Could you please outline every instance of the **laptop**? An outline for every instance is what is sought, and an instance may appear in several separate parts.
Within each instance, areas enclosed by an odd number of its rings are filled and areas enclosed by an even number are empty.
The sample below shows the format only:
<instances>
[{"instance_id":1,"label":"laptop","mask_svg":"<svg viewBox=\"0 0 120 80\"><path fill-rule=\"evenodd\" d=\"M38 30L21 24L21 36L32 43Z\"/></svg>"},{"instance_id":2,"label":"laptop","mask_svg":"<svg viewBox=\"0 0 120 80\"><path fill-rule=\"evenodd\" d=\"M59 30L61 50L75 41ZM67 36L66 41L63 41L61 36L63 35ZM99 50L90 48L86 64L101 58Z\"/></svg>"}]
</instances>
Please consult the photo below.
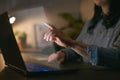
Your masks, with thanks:
<instances>
[{"instance_id":1,"label":"laptop","mask_svg":"<svg viewBox=\"0 0 120 80\"><path fill-rule=\"evenodd\" d=\"M34 54L30 53L26 54L21 54L21 52L17 44L14 33L13 32L12 26L9 21L8 14L8 12L6 12L0 15L0 46L1 50L4 60L4 61L8 68L9 67L25 75L37 75L45 73L45 74L48 73L54 73L74 71L78 70L78 67L79 67L82 65L78 66L79 65L77 64L71 64L61 65L56 62L50 63L47 62L47 57L48 57L47 55L39 54ZM24 60L23 57L29 58L25 60Z\"/></svg>"}]
</instances>

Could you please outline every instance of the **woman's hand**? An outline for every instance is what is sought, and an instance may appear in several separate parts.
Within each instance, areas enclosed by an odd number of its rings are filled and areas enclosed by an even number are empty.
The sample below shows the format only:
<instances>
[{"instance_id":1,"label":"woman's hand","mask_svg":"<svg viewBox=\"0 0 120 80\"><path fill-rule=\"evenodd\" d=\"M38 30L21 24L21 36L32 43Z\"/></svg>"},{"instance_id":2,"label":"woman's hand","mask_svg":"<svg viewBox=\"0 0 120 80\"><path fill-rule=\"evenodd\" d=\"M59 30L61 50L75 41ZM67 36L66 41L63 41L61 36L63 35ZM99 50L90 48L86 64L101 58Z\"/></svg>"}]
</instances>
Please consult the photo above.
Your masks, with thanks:
<instances>
[{"instance_id":1,"label":"woman's hand","mask_svg":"<svg viewBox=\"0 0 120 80\"><path fill-rule=\"evenodd\" d=\"M69 38L59 30L52 26L51 25L52 29L51 27L50 29L46 34L45 32L44 39L47 41L54 42L58 44L58 45L63 47L67 47L71 45L73 40Z\"/></svg>"},{"instance_id":2,"label":"woman's hand","mask_svg":"<svg viewBox=\"0 0 120 80\"><path fill-rule=\"evenodd\" d=\"M44 39L47 41L55 42L56 43L60 46L67 48L68 47L75 51L75 52L88 60L90 60L90 56L87 52L87 46L89 45L81 43L76 41L69 38L65 35L59 30L52 26L51 26L50 30L44 35ZM54 55L52 56L58 59L58 55L60 54L55 54L57 55Z\"/></svg>"},{"instance_id":3,"label":"woman's hand","mask_svg":"<svg viewBox=\"0 0 120 80\"><path fill-rule=\"evenodd\" d=\"M52 54L48 57L48 61L49 63L55 61L56 59L59 64L60 64L64 62L65 58L65 53L60 51L61 52L54 53Z\"/></svg>"}]
</instances>

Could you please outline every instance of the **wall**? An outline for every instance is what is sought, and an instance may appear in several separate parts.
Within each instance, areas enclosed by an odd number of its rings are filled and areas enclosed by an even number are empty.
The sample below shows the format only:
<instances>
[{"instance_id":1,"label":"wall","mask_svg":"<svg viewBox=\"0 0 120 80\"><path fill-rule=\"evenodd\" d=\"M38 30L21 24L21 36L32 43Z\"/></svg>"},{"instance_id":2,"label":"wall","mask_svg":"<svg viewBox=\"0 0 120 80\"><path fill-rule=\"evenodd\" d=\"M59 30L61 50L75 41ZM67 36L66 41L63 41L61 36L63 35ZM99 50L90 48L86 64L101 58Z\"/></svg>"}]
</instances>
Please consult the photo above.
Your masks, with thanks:
<instances>
[{"instance_id":1,"label":"wall","mask_svg":"<svg viewBox=\"0 0 120 80\"><path fill-rule=\"evenodd\" d=\"M25 9L36 7L42 6L44 7L47 14L47 16L50 22L51 23L59 27L63 25L63 24L67 24L63 21L64 20L58 17L58 13L64 12L68 12L74 15L75 15L76 18L79 14L79 10L80 0L1 0L0 3L0 13L1 13L7 10L11 13L13 13L15 11Z\"/></svg>"},{"instance_id":2,"label":"wall","mask_svg":"<svg viewBox=\"0 0 120 80\"><path fill-rule=\"evenodd\" d=\"M80 7L80 12L82 16L83 21L86 22L86 21L91 19L93 15L93 10L94 6L92 5L94 5L92 0L81 0Z\"/></svg>"},{"instance_id":3,"label":"wall","mask_svg":"<svg viewBox=\"0 0 120 80\"><path fill-rule=\"evenodd\" d=\"M36 7L43 6L45 7L45 11L48 13L48 17L49 17L51 23L55 22L53 23L58 26L61 25L63 24L60 24L64 22L64 21L60 19L56 16L56 13L63 12L69 12L76 16L77 17L80 10L82 10L82 17L84 21L85 21L91 18L91 17L93 13L91 10L92 10L93 5L92 0L1 0L0 3L0 15L3 12L8 10L8 11L12 13L13 12L17 10L25 9L30 8Z\"/></svg>"}]
</instances>

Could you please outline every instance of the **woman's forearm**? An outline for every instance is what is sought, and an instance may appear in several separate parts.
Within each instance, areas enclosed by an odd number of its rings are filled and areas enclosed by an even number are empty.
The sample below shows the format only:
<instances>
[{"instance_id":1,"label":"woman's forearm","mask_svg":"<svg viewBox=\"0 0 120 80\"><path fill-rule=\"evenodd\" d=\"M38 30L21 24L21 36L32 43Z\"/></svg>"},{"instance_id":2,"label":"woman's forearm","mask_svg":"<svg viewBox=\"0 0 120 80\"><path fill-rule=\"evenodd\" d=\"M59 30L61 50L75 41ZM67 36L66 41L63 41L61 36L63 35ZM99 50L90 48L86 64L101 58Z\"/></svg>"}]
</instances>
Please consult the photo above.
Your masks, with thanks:
<instances>
[{"instance_id":1,"label":"woman's forearm","mask_svg":"<svg viewBox=\"0 0 120 80\"><path fill-rule=\"evenodd\" d=\"M87 47L88 45L77 42L78 41L73 40L72 43L73 44L69 47L84 58L88 60L90 60L90 56L87 52Z\"/></svg>"}]
</instances>

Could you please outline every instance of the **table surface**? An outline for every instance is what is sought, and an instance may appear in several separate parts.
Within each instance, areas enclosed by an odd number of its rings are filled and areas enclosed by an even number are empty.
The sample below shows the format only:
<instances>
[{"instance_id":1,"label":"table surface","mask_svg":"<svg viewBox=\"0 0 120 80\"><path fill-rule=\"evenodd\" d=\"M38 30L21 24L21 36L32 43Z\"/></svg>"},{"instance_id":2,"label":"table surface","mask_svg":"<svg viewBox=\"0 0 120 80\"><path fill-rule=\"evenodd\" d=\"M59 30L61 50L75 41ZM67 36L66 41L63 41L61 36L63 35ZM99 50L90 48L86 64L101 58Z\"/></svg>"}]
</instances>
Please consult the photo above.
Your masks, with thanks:
<instances>
[{"instance_id":1,"label":"table surface","mask_svg":"<svg viewBox=\"0 0 120 80\"><path fill-rule=\"evenodd\" d=\"M5 66L3 58L1 54L0 55L0 80L120 80L120 70L113 70L103 69L85 68L78 70L80 71L75 72L65 73L53 74L49 75L45 74L40 76L32 77L28 77L24 76L9 68Z\"/></svg>"}]
</instances>

